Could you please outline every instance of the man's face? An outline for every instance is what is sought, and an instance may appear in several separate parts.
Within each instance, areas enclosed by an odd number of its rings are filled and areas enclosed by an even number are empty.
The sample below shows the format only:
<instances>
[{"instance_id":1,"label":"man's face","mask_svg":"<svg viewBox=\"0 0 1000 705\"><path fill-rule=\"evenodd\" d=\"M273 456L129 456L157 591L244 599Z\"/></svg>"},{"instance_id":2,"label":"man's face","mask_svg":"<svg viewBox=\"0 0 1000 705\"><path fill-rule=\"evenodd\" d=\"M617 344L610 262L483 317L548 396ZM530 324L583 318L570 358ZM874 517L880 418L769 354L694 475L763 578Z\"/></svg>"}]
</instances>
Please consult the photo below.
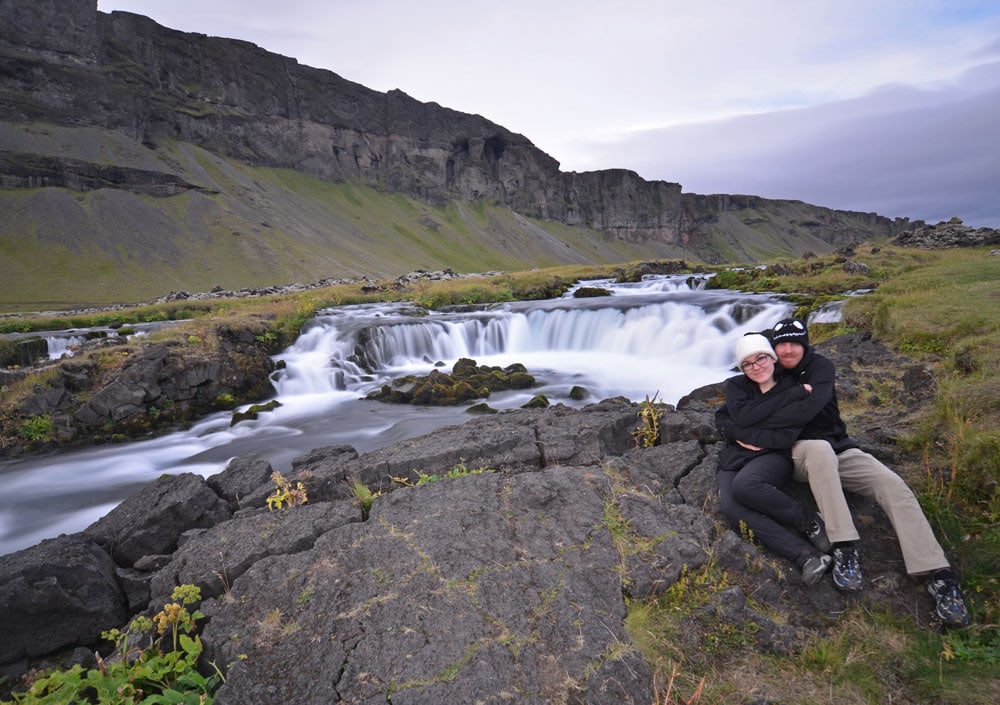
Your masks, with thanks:
<instances>
[{"instance_id":1,"label":"man's face","mask_svg":"<svg viewBox=\"0 0 1000 705\"><path fill-rule=\"evenodd\" d=\"M775 347L775 351L782 367L786 369L791 369L797 366L803 358L805 349L801 344L793 342L780 342Z\"/></svg>"}]
</instances>

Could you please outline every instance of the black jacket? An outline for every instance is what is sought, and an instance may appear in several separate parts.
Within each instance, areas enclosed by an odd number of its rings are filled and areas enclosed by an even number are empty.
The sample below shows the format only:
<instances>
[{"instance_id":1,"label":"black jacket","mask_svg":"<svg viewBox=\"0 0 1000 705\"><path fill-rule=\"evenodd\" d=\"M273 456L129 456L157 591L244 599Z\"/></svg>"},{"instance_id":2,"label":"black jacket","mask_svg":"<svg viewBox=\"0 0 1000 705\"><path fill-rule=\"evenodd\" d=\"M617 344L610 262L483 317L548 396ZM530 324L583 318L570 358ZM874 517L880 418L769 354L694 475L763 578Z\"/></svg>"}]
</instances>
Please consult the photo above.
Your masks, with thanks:
<instances>
[{"instance_id":1,"label":"black jacket","mask_svg":"<svg viewBox=\"0 0 1000 705\"><path fill-rule=\"evenodd\" d=\"M796 368L785 371L798 385L807 384L812 385L812 393L803 401L803 418L807 420L800 435L800 439L819 439L828 441L837 454L847 449L859 447L857 443L848 436L846 425L840 416L835 385L836 372L833 363L825 357L817 353L811 347L806 350L802 360Z\"/></svg>"},{"instance_id":2,"label":"black jacket","mask_svg":"<svg viewBox=\"0 0 1000 705\"><path fill-rule=\"evenodd\" d=\"M799 437L806 418L802 404L809 394L789 376L780 372L776 384L766 393L761 393L758 385L743 374L728 378L724 384L726 403L716 411L715 419L717 429L724 443L719 453L718 470L738 470L750 460L760 455L776 452L790 457L790 448ZM760 451L752 451L739 445L736 440L765 449Z\"/></svg>"}]
</instances>

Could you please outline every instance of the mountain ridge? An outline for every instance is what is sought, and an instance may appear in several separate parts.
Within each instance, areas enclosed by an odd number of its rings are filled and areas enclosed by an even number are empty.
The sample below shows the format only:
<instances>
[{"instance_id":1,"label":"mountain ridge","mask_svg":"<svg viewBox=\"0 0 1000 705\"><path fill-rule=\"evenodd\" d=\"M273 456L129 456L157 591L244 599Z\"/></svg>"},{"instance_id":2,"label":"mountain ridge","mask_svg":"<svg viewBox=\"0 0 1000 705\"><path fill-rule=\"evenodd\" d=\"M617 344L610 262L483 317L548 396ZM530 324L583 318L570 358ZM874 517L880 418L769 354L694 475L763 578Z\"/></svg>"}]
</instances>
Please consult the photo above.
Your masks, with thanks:
<instances>
[{"instance_id":1,"label":"mountain ridge","mask_svg":"<svg viewBox=\"0 0 1000 705\"><path fill-rule=\"evenodd\" d=\"M710 263L747 263L887 239L910 227L910 221L746 195L686 195L677 183L645 180L627 169L561 173L558 162L523 137L485 118L418 101L397 90L382 93L243 41L170 30L139 14L97 11L96 0L1 0L0 5L0 105L6 118L0 125L0 232L4 269L14 273L0 282L0 301L20 306L147 300L174 289L234 288L332 276L392 276L421 267L475 271L672 257ZM483 213L479 224L448 213Z\"/></svg>"}]
</instances>

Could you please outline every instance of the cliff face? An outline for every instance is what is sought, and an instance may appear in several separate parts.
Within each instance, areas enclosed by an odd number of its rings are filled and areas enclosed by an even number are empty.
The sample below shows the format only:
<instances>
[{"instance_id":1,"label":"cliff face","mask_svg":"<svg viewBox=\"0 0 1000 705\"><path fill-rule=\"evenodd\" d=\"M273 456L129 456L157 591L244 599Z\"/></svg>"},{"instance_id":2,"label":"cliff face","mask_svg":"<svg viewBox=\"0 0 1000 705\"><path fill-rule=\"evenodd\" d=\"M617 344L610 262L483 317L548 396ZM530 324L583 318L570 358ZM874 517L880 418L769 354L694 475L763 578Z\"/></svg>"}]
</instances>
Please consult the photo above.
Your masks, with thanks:
<instances>
[{"instance_id":1,"label":"cliff face","mask_svg":"<svg viewBox=\"0 0 1000 705\"><path fill-rule=\"evenodd\" d=\"M99 13L94 0L0 0L0 107L8 125L48 125L101 130L132 141L153 153L179 142L249 166L287 169L331 182L358 184L386 193L401 193L437 207L457 201L484 201L522 215L564 225L592 229L620 242L653 246L644 254L657 255L667 246L707 261L721 261L728 250L714 241L720 237L731 244L747 235L722 225L718 231L704 230L734 205L733 197L682 197L680 184L645 180L625 169L565 174L557 162L524 138L484 118L417 101L400 91L377 92L326 71L300 65L293 59L270 53L250 43L170 30L144 17L125 12ZM50 144L38 156L18 131L7 131L18 136L0 141L0 177L5 188L56 187L80 190L109 187L152 196L175 195L189 187L215 191L217 186L188 178L175 159L144 170L133 158L108 149L94 149L90 165ZM794 252L890 237L902 229L898 223L870 214L857 214L798 204L813 211L808 229L785 221L780 213L767 213L765 221L777 216L785 230L817 238L790 248ZM755 199L765 212L769 201Z\"/></svg>"}]
</instances>

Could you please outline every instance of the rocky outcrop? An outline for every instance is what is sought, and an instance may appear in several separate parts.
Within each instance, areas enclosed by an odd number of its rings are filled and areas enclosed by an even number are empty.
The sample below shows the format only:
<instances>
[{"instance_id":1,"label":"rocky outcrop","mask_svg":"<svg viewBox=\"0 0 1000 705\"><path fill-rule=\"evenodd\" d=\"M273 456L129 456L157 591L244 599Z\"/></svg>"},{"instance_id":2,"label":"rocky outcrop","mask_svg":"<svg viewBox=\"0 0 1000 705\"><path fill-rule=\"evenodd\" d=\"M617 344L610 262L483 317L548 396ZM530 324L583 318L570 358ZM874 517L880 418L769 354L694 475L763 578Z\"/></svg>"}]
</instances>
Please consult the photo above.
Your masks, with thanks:
<instances>
[{"instance_id":1,"label":"rocky outcrop","mask_svg":"<svg viewBox=\"0 0 1000 705\"><path fill-rule=\"evenodd\" d=\"M130 615L159 608L177 583L197 584L203 592L205 657L228 671L216 703L404 702L489 702L502 698L528 703L653 703L652 668L626 628L627 603L662 595L687 575L725 570L707 599L685 612L676 648L701 649L720 633L756 651L779 654L797 651L843 610L846 600L895 610L926 621L932 608L921 585L907 578L888 520L868 502L852 497L855 513L864 518L867 590L858 597L846 597L829 583L806 589L794 568L745 542L718 516L714 482L716 443L712 411L721 398L719 384L697 390L673 407L664 406L659 445L636 449L633 437L640 405L614 398L579 409L518 410L480 418L361 456L347 445L316 449L294 461L290 477L305 484L308 503L270 512L265 501L274 490L269 463L244 457L207 481L192 475L160 478L82 533L50 540L0 559L0 622L9 626L0 654L4 672L15 677L41 656L98 644L100 630L122 625ZM859 395L850 363L902 370L907 366L862 334L820 344L847 372L846 395ZM369 512L363 511L349 486L361 482L374 493ZM459 467L476 471L425 484L419 478Z\"/></svg>"},{"instance_id":2,"label":"rocky outcrop","mask_svg":"<svg viewBox=\"0 0 1000 705\"><path fill-rule=\"evenodd\" d=\"M943 221L935 225L930 225L919 223L915 227L904 232L892 239L891 244L903 247L909 247L927 249L935 249L959 247L980 247L1000 244L1000 230L989 228L974 228L964 225L960 219L956 217L948 221Z\"/></svg>"},{"instance_id":3,"label":"rocky outcrop","mask_svg":"<svg viewBox=\"0 0 1000 705\"><path fill-rule=\"evenodd\" d=\"M118 188L146 195L160 197L173 196L189 191L208 191L202 187L188 182L176 175L118 165L97 164L67 157L59 157L18 152L0 151L0 186L7 189L24 188L62 187L77 191L89 191L101 188Z\"/></svg>"},{"instance_id":4,"label":"rocky outcrop","mask_svg":"<svg viewBox=\"0 0 1000 705\"><path fill-rule=\"evenodd\" d=\"M16 404L11 404L0 422L0 457L49 446L141 436L170 428L184 421L265 397L274 391L268 375L275 369L269 345L277 344L277 334L266 335L267 323L251 321L243 324L224 324L216 330L214 348L202 348L204 341L196 339L163 343L129 345L119 338L99 340L100 350L93 352L117 358L117 364L99 363L86 355L57 361ZM20 429L26 423L43 421L36 432L26 437ZM24 374L22 370L8 373L13 380Z\"/></svg>"},{"instance_id":5,"label":"rocky outcrop","mask_svg":"<svg viewBox=\"0 0 1000 705\"><path fill-rule=\"evenodd\" d=\"M8 664L24 659L50 654L71 645L93 643L101 631L125 623L130 613L117 578L115 564L107 553L91 540L78 535L42 543L31 549L0 558L0 621L4 626L4 638L0 640L0 664Z\"/></svg>"},{"instance_id":6,"label":"rocky outcrop","mask_svg":"<svg viewBox=\"0 0 1000 705\"><path fill-rule=\"evenodd\" d=\"M368 394L367 399L395 403L440 406L458 405L475 399L487 398L494 392L516 389L527 389L535 385L535 379L521 363L513 364L503 368L496 366L477 365L475 361L467 358L461 358L454 365L450 375L435 369L425 376L409 375L393 380L392 385L384 385Z\"/></svg>"}]
</instances>

